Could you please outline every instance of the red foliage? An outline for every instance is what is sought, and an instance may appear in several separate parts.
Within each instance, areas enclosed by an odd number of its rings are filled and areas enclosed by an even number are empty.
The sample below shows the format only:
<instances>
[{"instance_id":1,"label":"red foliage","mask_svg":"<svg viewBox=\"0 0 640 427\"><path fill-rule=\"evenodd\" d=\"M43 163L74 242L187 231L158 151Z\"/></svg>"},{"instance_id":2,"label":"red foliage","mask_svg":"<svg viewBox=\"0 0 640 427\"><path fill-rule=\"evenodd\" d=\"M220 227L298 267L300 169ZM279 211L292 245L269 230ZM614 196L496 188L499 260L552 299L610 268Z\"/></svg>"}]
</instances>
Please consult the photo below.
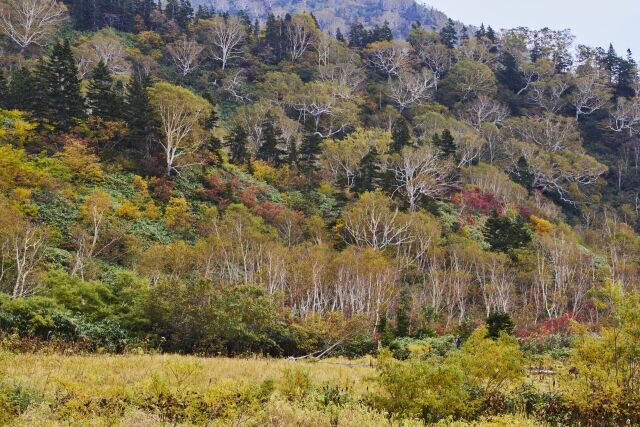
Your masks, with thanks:
<instances>
[{"instance_id":1,"label":"red foliage","mask_svg":"<svg viewBox=\"0 0 640 427\"><path fill-rule=\"evenodd\" d=\"M535 215L534 211L529 207L525 205L519 205L518 208L519 213L521 217L527 221L529 221L532 215Z\"/></svg>"},{"instance_id":2,"label":"red foliage","mask_svg":"<svg viewBox=\"0 0 640 427\"><path fill-rule=\"evenodd\" d=\"M437 335L440 336L444 335L447 331L447 329L444 324L438 323L433 326L433 327Z\"/></svg>"},{"instance_id":3,"label":"red foliage","mask_svg":"<svg viewBox=\"0 0 640 427\"><path fill-rule=\"evenodd\" d=\"M464 190L454 195L453 203L461 207L461 211L484 215L490 215L494 212L503 213L505 208L504 204L497 199L495 193L484 193L477 188L469 190Z\"/></svg>"},{"instance_id":4,"label":"red foliage","mask_svg":"<svg viewBox=\"0 0 640 427\"><path fill-rule=\"evenodd\" d=\"M543 320L531 328L520 327L516 329L516 335L521 338L541 338L550 335L569 335L571 332L571 321L580 321L582 317L572 312L568 312L558 317Z\"/></svg>"},{"instance_id":5,"label":"red foliage","mask_svg":"<svg viewBox=\"0 0 640 427\"><path fill-rule=\"evenodd\" d=\"M250 186L240 191L238 195L238 199L246 206L253 210L256 207L257 203L258 188L254 186Z\"/></svg>"},{"instance_id":6,"label":"red foliage","mask_svg":"<svg viewBox=\"0 0 640 427\"><path fill-rule=\"evenodd\" d=\"M272 225L276 223L276 219L280 217L286 209L284 205L265 200L258 203L254 206L253 210L255 214L261 217L268 223Z\"/></svg>"},{"instance_id":7,"label":"red foliage","mask_svg":"<svg viewBox=\"0 0 640 427\"><path fill-rule=\"evenodd\" d=\"M224 181L215 175L211 175L205 185L205 189L199 191L200 196L205 199L213 202L223 209L231 203L232 196L236 193L238 184L236 176L230 180Z\"/></svg>"},{"instance_id":8,"label":"red foliage","mask_svg":"<svg viewBox=\"0 0 640 427\"><path fill-rule=\"evenodd\" d=\"M150 182L154 197L160 201L167 202L171 198L172 192L176 184L165 177L161 177L159 178L152 178Z\"/></svg>"}]
</instances>

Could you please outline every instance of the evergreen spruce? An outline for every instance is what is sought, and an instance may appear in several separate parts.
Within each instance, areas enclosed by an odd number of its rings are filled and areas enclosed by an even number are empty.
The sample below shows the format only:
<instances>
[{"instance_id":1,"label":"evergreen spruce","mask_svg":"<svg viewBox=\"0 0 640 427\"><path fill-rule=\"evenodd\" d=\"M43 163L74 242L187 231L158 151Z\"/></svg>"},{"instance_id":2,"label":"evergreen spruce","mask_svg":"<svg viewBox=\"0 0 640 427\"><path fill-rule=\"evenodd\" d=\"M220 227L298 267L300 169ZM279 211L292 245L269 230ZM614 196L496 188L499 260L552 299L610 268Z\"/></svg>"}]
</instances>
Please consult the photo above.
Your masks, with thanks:
<instances>
[{"instance_id":1,"label":"evergreen spruce","mask_svg":"<svg viewBox=\"0 0 640 427\"><path fill-rule=\"evenodd\" d=\"M155 113L151 105L147 89L149 83L148 79L141 80L133 74L127 86L125 109L125 119L129 130L127 140L129 147L135 151L141 153L148 155L153 141L158 136L158 121Z\"/></svg>"},{"instance_id":2,"label":"evergreen spruce","mask_svg":"<svg viewBox=\"0 0 640 427\"><path fill-rule=\"evenodd\" d=\"M374 190L380 187L382 175L382 169L379 154L374 146L361 160L359 166L358 171L353 184L353 190L358 193L361 193Z\"/></svg>"},{"instance_id":3,"label":"evergreen spruce","mask_svg":"<svg viewBox=\"0 0 640 427\"><path fill-rule=\"evenodd\" d=\"M28 68L24 67L20 67L12 73L11 81L8 87L8 108L31 112L36 112L38 103L37 100L37 94L35 90L36 82L34 76Z\"/></svg>"},{"instance_id":4,"label":"evergreen spruce","mask_svg":"<svg viewBox=\"0 0 640 427\"><path fill-rule=\"evenodd\" d=\"M500 62L502 66L496 73L497 78L501 83L512 91L516 93L524 86L523 78L516 60L509 52L502 52Z\"/></svg>"},{"instance_id":5,"label":"evergreen spruce","mask_svg":"<svg viewBox=\"0 0 640 427\"><path fill-rule=\"evenodd\" d=\"M3 70L0 68L0 109L8 109L10 100L9 89L8 83L5 75Z\"/></svg>"},{"instance_id":6,"label":"evergreen spruce","mask_svg":"<svg viewBox=\"0 0 640 427\"><path fill-rule=\"evenodd\" d=\"M180 7L179 4L178 0L166 0L166 4L164 9L164 13L168 20L176 20L177 16L178 16Z\"/></svg>"},{"instance_id":7,"label":"evergreen spruce","mask_svg":"<svg viewBox=\"0 0 640 427\"><path fill-rule=\"evenodd\" d=\"M337 40L344 43L345 41L345 39L340 29L341 28L337 28L335 38L336 36L336 40Z\"/></svg>"},{"instance_id":8,"label":"evergreen spruce","mask_svg":"<svg viewBox=\"0 0 640 427\"><path fill-rule=\"evenodd\" d=\"M405 286L402 291L397 305L395 314L396 324L395 336L400 337L404 337L409 336L410 330L410 321L411 299L411 294L407 286Z\"/></svg>"},{"instance_id":9,"label":"evergreen spruce","mask_svg":"<svg viewBox=\"0 0 640 427\"><path fill-rule=\"evenodd\" d=\"M505 312L491 312L485 321L487 328L487 338L498 339L503 332L509 335L513 334L515 327L515 325L511 318L509 314Z\"/></svg>"},{"instance_id":10,"label":"evergreen spruce","mask_svg":"<svg viewBox=\"0 0 640 427\"><path fill-rule=\"evenodd\" d=\"M404 118L400 118L394 125L392 129L392 143L390 146L390 151L398 153L402 150L402 148L411 144L411 134L408 123Z\"/></svg>"},{"instance_id":11,"label":"evergreen spruce","mask_svg":"<svg viewBox=\"0 0 640 427\"><path fill-rule=\"evenodd\" d=\"M284 154L283 150L279 147L283 142L282 132L273 124L275 120L271 114L267 114L261 126L262 130L263 140L262 144L259 149L257 154L257 158L271 163L277 166L279 165Z\"/></svg>"},{"instance_id":12,"label":"evergreen spruce","mask_svg":"<svg viewBox=\"0 0 640 427\"><path fill-rule=\"evenodd\" d=\"M90 80L87 92L87 105L90 110L91 115L102 118L106 120L115 120L119 118L121 114L121 106L119 100L114 91L114 82L112 74L103 61L100 61L94 70L92 79Z\"/></svg>"},{"instance_id":13,"label":"evergreen spruce","mask_svg":"<svg viewBox=\"0 0 640 427\"><path fill-rule=\"evenodd\" d=\"M298 155L298 151L297 147L296 142L292 140L289 144L287 148L287 164L291 166L295 165L297 166L299 160Z\"/></svg>"},{"instance_id":14,"label":"evergreen spruce","mask_svg":"<svg viewBox=\"0 0 640 427\"><path fill-rule=\"evenodd\" d=\"M77 68L74 59L69 41L65 40L54 45L51 56L46 60L41 62L37 71L37 84L40 90L40 107L41 117L46 119L61 130L66 130L74 123L85 116L85 109L84 100L81 94Z\"/></svg>"},{"instance_id":15,"label":"evergreen spruce","mask_svg":"<svg viewBox=\"0 0 640 427\"><path fill-rule=\"evenodd\" d=\"M311 171L317 168L318 157L321 152L322 137L314 131L308 131L306 134L300 148L299 156L301 165L305 171Z\"/></svg>"},{"instance_id":16,"label":"evergreen spruce","mask_svg":"<svg viewBox=\"0 0 640 427\"><path fill-rule=\"evenodd\" d=\"M491 42L495 44L497 41L497 36L495 32L491 26L488 26L487 29L486 36Z\"/></svg>"},{"instance_id":17,"label":"evergreen spruce","mask_svg":"<svg viewBox=\"0 0 640 427\"><path fill-rule=\"evenodd\" d=\"M449 19L446 25L440 32L440 38L443 44L449 48L452 49L457 45L458 39L457 33L453 19Z\"/></svg>"},{"instance_id":18,"label":"evergreen spruce","mask_svg":"<svg viewBox=\"0 0 640 427\"><path fill-rule=\"evenodd\" d=\"M176 13L175 19L177 23L183 31L187 31L191 22L194 18L194 11L192 6L189 0L180 0Z\"/></svg>"},{"instance_id":19,"label":"evergreen spruce","mask_svg":"<svg viewBox=\"0 0 640 427\"><path fill-rule=\"evenodd\" d=\"M382 27L381 27L377 36L377 41L389 41L393 40L393 35L389 25L389 21L385 21Z\"/></svg>"},{"instance_id":20,"label":"evergreen spruce","mask_svg":"<svg viewBox=\"0 0 640 427\"><path fill-rule=\"evenodd\" d=\"M229 149L229 159L231 163L238 165L244 164L247 160L248 156L247 147L247 133L241 126L237 125L232 129L228 143Z\"/></svg>"},{"instance_id":21,"label":"evergreen spruce","mask_svg":"<svg viewBox=\"0 0 640 427\"><path fill-rule=\"evenodd\" d=\"M272 63L276 63L282 59L283 55L283 29L281 20L272 14L270 14L267 19L265 26L264 43L268 49Z\"/></svg>"},{"instance_id":22,"label":"evergreen spruce","mask_svg":"<svg viewBox=\"0 0 640 427\"><path fill-rule=\"evenodd\" d=\"M462 43L464 43L468 41L470 37L469 37L467 25L462 27L461 35L460 39Z\"/></svg>"},{"instance_id":23,"label":"evergreen spruce","mask_svg":"<svg viewBox=\"0 0 640 427\"><path fill-rule=\"evenodd\" d=\"M368 37L367 32L362 24L356 21L357 22L353 22L350 28L348 36L348 43L349 47L358 49L362 49L366 46Z\"/></svg>"},{"instance_id":24,"label":"evergreen spruce","mask_svg":"<svg viewBox=\"0 0 640 427\"><path fill-rule=\"evenodd\" d=\"M440 150L444 158L452 158L455 156L457 147L456 147L454 138L449 130L445 129L441 135L435 134L433 137L433 142Z\"/></svg>"},{"instance_id":25,"label":"evergreen spruce","mask_svg":"<svg viewBox=\"0 0 640 427\"><path fill-rule=\"evenodd\" d=\"M638 69L635 61L630 50L628 50L626 59L622 58L618 58L616 83L615 90L615 96L618 97L631 98L636 95L634 87L634 83L637 77Z\"/></svg>"}]
</instances>

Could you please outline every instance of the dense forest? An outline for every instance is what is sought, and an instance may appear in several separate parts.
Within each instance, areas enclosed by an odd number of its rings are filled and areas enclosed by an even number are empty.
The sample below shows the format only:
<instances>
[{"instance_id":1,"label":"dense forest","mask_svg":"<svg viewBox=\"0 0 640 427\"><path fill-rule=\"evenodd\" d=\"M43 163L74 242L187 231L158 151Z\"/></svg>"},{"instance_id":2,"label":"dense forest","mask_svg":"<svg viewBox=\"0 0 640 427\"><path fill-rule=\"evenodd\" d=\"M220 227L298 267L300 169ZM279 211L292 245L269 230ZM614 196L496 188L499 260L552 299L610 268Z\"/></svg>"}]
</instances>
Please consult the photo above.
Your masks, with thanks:
<instances>
[{"instance_id":1,"label":"dense forest","mask_svg":"<svg viewBox=\"0 0 640 427\"><path fill-rule=\"evenodd\" d=\"M278 356L383 354L381 380L389 395L376 401L389 412L433 421L445 416L467 417L464 400L498 394L507 380L481 377L456 400L414 404L411 373L460 380L459 361L506 364L521 352L564 360L592 375L569 377L576 393L555 409L567 419L618 423L637 422L640 388L638 378L638 279L640 275L640 80L632 53L576 44L570 30L467 28L413 2L383 2L407 15L378 14L374 20L351 3L374 10L379 2L341 2L353 14L332 19L318 2L305 2L308 12L280 13L300 4L280 1L257 9L236 2L215 8L179 0L158 3L152 0L0 0L0 338L9 348L124 353L134 350L206 355L260 355ZM423 363L424 347L439 348L440 372ZM446 355L460 348L461 360Z\"/></svg>"}]
</instances>

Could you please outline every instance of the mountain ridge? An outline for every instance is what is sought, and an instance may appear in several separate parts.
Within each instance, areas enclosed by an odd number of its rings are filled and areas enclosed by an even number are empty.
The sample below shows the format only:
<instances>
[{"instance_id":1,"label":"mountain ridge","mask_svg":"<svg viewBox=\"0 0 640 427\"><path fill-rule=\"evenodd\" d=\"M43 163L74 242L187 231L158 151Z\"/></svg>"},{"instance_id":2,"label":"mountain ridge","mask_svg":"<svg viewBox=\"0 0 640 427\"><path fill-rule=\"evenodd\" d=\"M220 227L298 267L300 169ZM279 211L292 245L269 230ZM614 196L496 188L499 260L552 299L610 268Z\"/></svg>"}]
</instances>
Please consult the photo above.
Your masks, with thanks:
<instances>
[{"instance_id":1,"label":"mountain ridge","mask_svg":"<svg viewBox=\"0 0 640 427\"><path fill-rule=\"evenodd\" d=\"M380 26L387 22L396 37L406 37L411 29L412 25L419 21L424 28L437 29L443 27L449 17L436 9L412 0L345 0L340 2L333 0L324 1L306 0L270 0L266 1L248 0L199 0L193 2L194 6L208 6L219 11L228 11L232 13L243 11L253 18L265 19L271 13L277 15L293 14L303 12L310 12L314 14L322 30L334 33L339 29L344 32L354 22L358 21L367 27Z\"/></svg>"}]
</instances>

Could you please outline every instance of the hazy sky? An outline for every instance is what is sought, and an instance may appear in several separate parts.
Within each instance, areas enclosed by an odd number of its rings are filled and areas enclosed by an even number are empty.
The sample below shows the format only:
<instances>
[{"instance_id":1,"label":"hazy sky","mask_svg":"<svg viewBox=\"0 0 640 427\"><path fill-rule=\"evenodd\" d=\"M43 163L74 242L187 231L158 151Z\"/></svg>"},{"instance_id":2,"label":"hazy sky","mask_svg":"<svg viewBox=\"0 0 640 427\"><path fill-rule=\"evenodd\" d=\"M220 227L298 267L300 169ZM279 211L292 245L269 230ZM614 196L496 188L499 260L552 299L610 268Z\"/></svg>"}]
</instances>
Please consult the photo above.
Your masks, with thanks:
<instances>
[{"instance_id":1,"label":"hazy sky","mask_svg":"<svg viewBox=\"0 0 640 427\"><path fill-rule=\"evenodd\" d=\"M545 27L556 29L571 28L576 38L576 44L607 47L611 41L619 54L625 53L627 48L631 48L636 59L640 59L640 0L504 0L417 0L422 3L439 9L452 18L467 24L478 25L483 22L491 25L494 29L509 28L524 26L537 29Z\"/></svg>"}]
</instances>

